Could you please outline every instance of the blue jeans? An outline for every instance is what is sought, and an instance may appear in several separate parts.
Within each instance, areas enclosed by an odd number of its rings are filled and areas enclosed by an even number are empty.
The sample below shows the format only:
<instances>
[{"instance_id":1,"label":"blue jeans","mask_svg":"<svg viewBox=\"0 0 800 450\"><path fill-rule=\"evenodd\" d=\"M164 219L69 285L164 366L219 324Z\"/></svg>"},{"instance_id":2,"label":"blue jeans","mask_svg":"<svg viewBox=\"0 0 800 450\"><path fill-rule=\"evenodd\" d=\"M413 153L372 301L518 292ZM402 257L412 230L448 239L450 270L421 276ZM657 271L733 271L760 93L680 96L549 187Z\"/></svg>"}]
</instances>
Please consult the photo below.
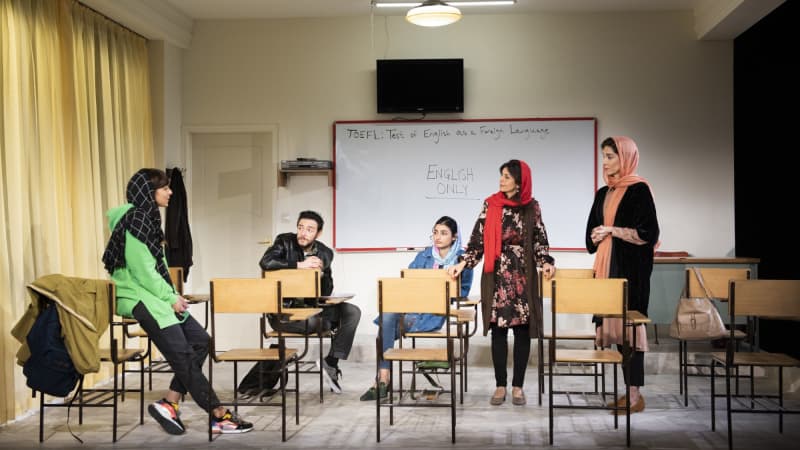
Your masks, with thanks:
<instances>
[{"instance_id":1,"label":"blue jeans","mask_svg":"<svg viewBox=\"0 0 800 450\"><path fill-rule=\"evenodd\" d=\"M396 313L385 313L383 316L382 341L382 349L384 352L394 347L394 341L400 338L400 317L403 315ZM412 326L414 322L412 318L407 314L403 325L405 330L409 330ZM390 369L391 363L381 359L379 367L386 370ZM434 331L436 330L413 330L418 332Z\"/></svg>"}]
</instances>

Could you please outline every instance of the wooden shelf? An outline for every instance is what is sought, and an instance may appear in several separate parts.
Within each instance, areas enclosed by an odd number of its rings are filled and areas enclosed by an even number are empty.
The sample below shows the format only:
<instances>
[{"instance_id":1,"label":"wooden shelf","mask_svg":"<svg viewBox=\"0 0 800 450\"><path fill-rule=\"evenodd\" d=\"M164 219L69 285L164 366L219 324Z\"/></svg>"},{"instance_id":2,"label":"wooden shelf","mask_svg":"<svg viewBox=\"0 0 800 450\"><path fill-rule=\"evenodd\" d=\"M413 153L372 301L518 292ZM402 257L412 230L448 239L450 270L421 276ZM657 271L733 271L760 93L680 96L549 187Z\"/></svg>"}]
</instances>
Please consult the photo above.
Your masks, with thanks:
<instances>
[{"instance_id":1,"label":"wooden shelf","mask_svg":"<svg viewBox=\"0 0 800 450\"><path fill-rule=\"evenodd\" d=\"M327 174L328 178L328 185L333 187L333 169L278 169L278 187L286 187L288 184L289 175L318 175Z\"/></svg>"}]
</instances>

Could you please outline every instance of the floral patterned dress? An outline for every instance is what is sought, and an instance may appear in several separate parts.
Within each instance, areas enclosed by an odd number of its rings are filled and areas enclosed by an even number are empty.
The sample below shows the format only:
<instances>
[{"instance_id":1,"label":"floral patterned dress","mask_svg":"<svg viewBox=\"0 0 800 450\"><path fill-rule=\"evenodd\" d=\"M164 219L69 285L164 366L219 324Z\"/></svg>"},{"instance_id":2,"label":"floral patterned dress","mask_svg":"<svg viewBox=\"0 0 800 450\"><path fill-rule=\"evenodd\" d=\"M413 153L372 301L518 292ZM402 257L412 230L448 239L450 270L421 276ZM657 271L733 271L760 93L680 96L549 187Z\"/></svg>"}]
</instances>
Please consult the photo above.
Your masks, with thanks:
<instances>
[{"instance_id":1,"label":"floral patterned dress","mask_svg":"<svg viewBox=\"0 0 800 450\"><path fill-rule=\"evenodd\" d=\"M502 231L501 252L495 266L495 290L493 294L490 322L494 323L499 327L511 327L529 323L531 313L525 292L528 281L525 276L526 270L525 239L529 236L533 239L534 259L539 268L545 263L553 264L554 260L549 254L549 245L545 228L541 218L541 211L537 200L531 200L535 219L533 224L525 224L523 218L523 207L512 207L504 206L502 212ZM462 257L467 267L472 268L478 264L484 253L484 227L488 205L485 201L482 210L474 227L466 250Z\"/></svg>"}]
</instances>

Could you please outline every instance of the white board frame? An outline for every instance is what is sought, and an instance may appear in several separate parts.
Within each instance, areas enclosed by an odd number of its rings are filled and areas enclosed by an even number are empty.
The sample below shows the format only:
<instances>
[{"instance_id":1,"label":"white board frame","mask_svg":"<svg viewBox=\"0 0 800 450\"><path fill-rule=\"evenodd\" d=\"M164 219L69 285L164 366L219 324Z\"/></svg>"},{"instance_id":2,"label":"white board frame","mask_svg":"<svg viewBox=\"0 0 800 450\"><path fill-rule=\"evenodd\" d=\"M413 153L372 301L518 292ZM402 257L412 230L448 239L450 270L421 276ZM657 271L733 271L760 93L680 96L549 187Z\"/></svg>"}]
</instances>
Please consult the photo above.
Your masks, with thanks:
<instances>
[{"instance_id":1,"label":"white board frame","mask_svg":"<svg viewBox=\"0 0 800 450\"><path fill-rule=\"evenodd\" d=\"M525 160L532 169L534 197L539 201L552 250L585 251L584 237L586 222L598 182L597 118L588 117L569 118L474 119L435 121L338 121L333 124L335 175L333 195L333 246L338 252L415 250L431 244L428 237L435 220L444 215L450 215L458 221L462 242L466 244L485 198L497 191L500 165L512 158Z\"/></svg>"}]
</instances>

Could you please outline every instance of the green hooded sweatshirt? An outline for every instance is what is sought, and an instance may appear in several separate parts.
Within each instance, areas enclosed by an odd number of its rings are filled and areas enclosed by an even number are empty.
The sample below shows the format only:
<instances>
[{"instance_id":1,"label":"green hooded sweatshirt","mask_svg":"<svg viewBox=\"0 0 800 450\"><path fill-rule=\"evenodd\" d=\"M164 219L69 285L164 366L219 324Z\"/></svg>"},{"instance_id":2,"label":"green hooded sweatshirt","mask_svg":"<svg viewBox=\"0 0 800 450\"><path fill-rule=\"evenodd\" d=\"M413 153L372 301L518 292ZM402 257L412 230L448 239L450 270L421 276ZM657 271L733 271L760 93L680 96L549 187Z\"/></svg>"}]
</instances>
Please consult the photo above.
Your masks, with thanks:
<instances>
[{"instance_id":1,"label":"green hooded sweatshirt","mask_svg":"<svg viewBox=\"0 0 800 450\"><path fill-rule=\"evenodd\" d=\"M187 310L180 319L171 307L177 300L177 293L173 285L168 284L156 269L156 260L145 244L126 231L125 236L125 253L126 267L116 269L111 277L116 285L117 307L117 314L124 317L133 318L132 312L135 306L141 301L162 329L185 321L189 314ZM110 209L106 214L109 219L109 227L112 232L116 225L128 210L135 206L129 203L124 205ZM168 264L164 259L165 266Z\"/></svg>"}]
</instances>

